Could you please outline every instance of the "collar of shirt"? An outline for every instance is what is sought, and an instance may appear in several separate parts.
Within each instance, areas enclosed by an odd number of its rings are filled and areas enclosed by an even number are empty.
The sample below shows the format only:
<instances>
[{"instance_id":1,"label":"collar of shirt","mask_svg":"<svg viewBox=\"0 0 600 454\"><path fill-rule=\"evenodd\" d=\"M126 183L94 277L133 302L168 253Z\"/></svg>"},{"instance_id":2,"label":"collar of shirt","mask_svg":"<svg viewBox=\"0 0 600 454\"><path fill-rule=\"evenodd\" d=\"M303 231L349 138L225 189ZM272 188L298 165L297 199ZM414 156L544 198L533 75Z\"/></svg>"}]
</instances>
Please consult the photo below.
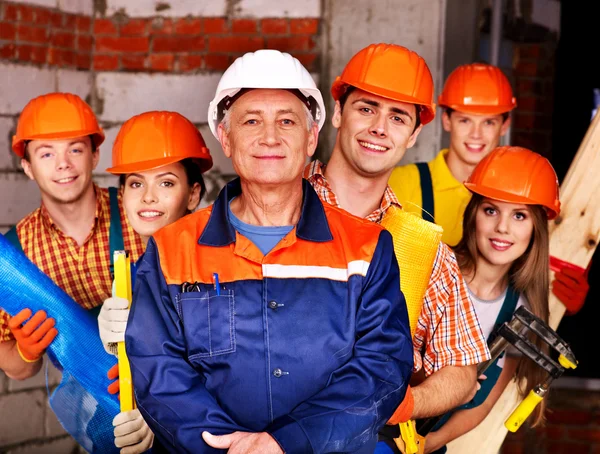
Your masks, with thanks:
<instances>
[{"instance_id":1,"label":"collar of shirt","mask_svg":"<svg viewBox=\"0 0 600 454\"><path fill-rule=\"evenodd\" d=\"M326 165L318 160L314 160L305 167L304 178L308 180L317 192L317 193L322 200L336 207L341 208L338 200L335 194L331 188L324 175ZM392 206L402 207L391 187L387 185L380 203L380 207L368 215L366 219L373 222L380 223L388 209Z\"/></svg>"},{"instance_id":2,"label":"collar of shirt","mask_svg":"<svg viewBox=\"0 0 600 454\"><path fill-rule=\"evenodd\" d=\"M209 220L198 241L199 244L218 247L234 243L236 239L236 233L229 217L229 201L242 193L240 179L237 178L230 182L222 189L214 203ZM296 229L296 236L307 241L320 242L325 242L333 240L323 206L319 198L309 183L302 179L303 191L303 198L301 214Z\"/></svg>"},{"instance_id":3,"label":"collar of shirt","mask_svg":"<svg viewBox=\"0 0 600 454\"><path fill-rule=\"evenodd\" d=\"M108 209L108 204L104 203L102 191L99 191L97 186L94 183L94 192L96 196L96 205L94 219L94 223L90 232L85 241L86 243L92 236L98 223L99 218L109 214L104 212ZM47 230L56 234L62 238L68 238L55 223L42 201L40 209L40 215L43 225Z\"/></svg>"},{"instance_id":4,"label":"collar of shirt","mask_svg":"<svg viewBox=\"0 0 600 454\"><path fill-rule=\"evenodd\" d=\"M446 161L446 157L449 153L449 149L443 149L431 162L430 170L434 184L436 190L448 190L462 187L466 190L463 184L454 177L449 168Z\"/></svg>"}]
</instances>

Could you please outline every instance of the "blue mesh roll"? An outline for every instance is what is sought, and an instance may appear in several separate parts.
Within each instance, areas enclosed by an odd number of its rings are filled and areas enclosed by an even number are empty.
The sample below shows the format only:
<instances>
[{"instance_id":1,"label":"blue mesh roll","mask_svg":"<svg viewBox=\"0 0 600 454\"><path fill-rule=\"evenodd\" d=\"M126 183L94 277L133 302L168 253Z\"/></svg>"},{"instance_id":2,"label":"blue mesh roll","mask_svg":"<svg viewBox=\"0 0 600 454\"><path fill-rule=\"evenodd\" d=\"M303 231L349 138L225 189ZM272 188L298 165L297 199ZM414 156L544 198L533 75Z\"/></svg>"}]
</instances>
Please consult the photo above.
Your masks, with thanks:
<instances>
[{"instance_id":1,"label":"blue mesh roll","mask_svg":"<svg viewBox=\"0 0 600 454\"><path fill-rule=\"evenodd\" d=\"M0 234L0 306L12 316L27 307L34 313L42 309L51 317L55 318L58 334L47 350L48 356L64 373L61 382L50 397L50 404L64 428L89 452L98 453L116 453L120 451L114 445L112 420L120 411L117 399L106 392L109 381L105 374L115 363L115 357L106 353L99 337L97 319L92 312L85 310L43 273L24 255L15 249L4 236Z\"/></svg>"}]
</instances>

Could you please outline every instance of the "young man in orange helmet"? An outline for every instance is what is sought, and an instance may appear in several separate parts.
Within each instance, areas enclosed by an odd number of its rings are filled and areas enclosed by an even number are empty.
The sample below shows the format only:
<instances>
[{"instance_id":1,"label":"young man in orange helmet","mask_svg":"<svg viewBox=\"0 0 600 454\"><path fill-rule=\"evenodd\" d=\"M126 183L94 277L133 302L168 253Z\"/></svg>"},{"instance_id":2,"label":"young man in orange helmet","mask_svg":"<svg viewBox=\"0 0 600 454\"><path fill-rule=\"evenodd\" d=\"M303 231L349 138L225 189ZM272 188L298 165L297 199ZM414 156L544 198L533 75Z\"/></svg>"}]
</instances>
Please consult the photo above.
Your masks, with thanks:
<instances>
[{"instance_id":1,"label":"young man in orange helmet","mask_svg":"<svg viewBox=\"0 0 600 454\"><path fill-rule=\"evenodd\" d=\"M407 149L413 146L423 126L434 118L433 80L425 61L416 53L398 45L374 44L360 51L353 57L333 84L331 92L336 102L332 123L338 130L334 148L327 166L316 160L307 166L304 175L316 190L322 200L342 208L357 216L379 223L391 206L401 207L387 182L392 171L404 155ZM447 246L440 242L414 338L414 372L421 372L416 378L420 382L413 387L392 422L431 417L470 400L476 389L476 364L487 359L490 355L454 256Z\"/></svg>"},{"instance_id":2,"label":"young man in orange helmet","mask_svg":"<svg viewBox=\"0 0 600 454\"><path fill-rule=\"evenodd\" d=\"M501 139L508 131L511 121L510 113L517 105L509 80L497 66L481 63L458 66L448 77L437 103L443 108L442 123L450 138L449 148L443 150L430 162L397 167L390 177L389 184L406 210L422 215L424 219L434 221L444 228L443 241L454 247L462 237L463 213L472 195L462 184L480 161L499 145ZM566 305L568 314L575 314L582 306L589 289L587 274L565 268L557 272L552 291Z\"/></svg>"},{"instance_id":3,"label":"young man in orange helmet","mask_svg":"<svg viewBox=\"0 0 600 454\"><path fill-rule=\"evenodd\" d=\"M111 293L112 278L110 268L113 250L124 249L129 250L134 261L143 253L143 243L127 222L117 191L97 187L92 180L92 173L99 160L99 147L105 137L91 108L78 96L66 93L50 93L31 100L22 111L12 145L13 151L19 156L26 175L37 183L41 193L41 207L25 217L5 236L59 286L84 308L92 309L100 305ZM33 315L31 309L24 309L12 318L0 308L0 367L11 379L25 379L35 375L41 368L43 354L58 332L53 320L42 310Z\"/></svg>"}]
</instances>

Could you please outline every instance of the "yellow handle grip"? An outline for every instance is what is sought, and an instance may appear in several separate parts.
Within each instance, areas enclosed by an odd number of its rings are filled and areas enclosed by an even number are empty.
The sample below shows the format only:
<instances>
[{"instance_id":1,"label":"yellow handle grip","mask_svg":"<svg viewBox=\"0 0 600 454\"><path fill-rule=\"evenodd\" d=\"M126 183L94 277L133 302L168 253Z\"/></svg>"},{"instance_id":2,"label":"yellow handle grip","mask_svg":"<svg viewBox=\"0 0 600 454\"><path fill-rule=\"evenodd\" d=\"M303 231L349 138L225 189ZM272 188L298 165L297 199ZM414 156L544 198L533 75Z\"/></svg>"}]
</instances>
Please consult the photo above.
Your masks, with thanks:
<instances>
[{"instance_id":1,"label":"yellow handle grip","mask_svg":"<svg viewBox=\"0 0 600 454\"><path fill-rule=\"evenodd\" d=\"M512 432L516 432L533 411L538 404L543 400L543 396L541 396L533 389L528 395L511 414L505 423L505 427Z\"/></svg>"},{"instance_id":2,"label":"yellow handle grip","mask_svg":"<svg viewBox=\"0 0 600 454\"><path fill-rule=\"evenodd\" d=\"M133 395L133 387L130 366L126 353L124 341L117 344L118 352L119 386L120 388L120 408L122 412L133 410L135 406ZM130 257L125 251L115 251L114 258L115 292L116 296L127 299L130 307L132 299L131 280Z\"/></svg>"},{"instance_id":3,"label":"yellow handle grip","mask_svg":"<svg viewBox=\"0 0 600 454\"><path fill-rule=\"evenodd\" d=\"M413 421L409 420L410 421L403 422L399 424L400 430L400 435L404 443L404 454L416 454L420 451L417 442L417 436Z\"/></svg>"}]
</instances>

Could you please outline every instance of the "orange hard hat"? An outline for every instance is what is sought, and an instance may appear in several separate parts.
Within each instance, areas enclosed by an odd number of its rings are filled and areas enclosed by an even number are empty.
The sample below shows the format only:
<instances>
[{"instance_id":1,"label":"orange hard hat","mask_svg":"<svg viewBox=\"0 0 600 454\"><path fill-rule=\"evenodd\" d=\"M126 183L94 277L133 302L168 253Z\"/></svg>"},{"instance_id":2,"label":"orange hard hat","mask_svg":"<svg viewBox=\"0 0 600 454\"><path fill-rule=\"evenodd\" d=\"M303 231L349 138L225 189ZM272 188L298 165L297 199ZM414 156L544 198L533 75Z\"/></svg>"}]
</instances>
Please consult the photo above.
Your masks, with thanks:
<instances>
[{"instance_id":1,"label":"orange hard hat","mask_svg":"<svg viewBox=\"0 0 600 454\"><path fill-rule=\"evenodd\" d=\"M425 60L416 53L402 46L390 44L371 44L354 55L332 85L331 92L336 102L344 94L348 86L352 86L373 94L394 100L414 104L421 105L420 118L422 125L434 119L435 112L433 78Z\"/></svg>"},{"instance_id":2,"label":"orange hard hat","mask_svg":"<svg viewBox=\"0 0 600 454\"><path fill-rule=\"evenodd\" d=\"M457 67L447 78L442 91L438 99L438 105L467 113L484 115L488 114L495 115L506 113L518 106L509 81L499 67L481 63L473 63Z\"/></svg>"},{"instance_id":3,"label":"orange hard hat","mask_svg":"<svg viewBox=\"0 0 600 454\"><path fill-rule=\"evenodd\" d=\"M179 113L164 111L150 111L135 116L126 121L120 129L113 145L112 158L112 167L106 170L114 174L124 174L150 170L190 158L197 162L202 173L212 168L212 158L203 138L197 128L189 120Z\"/></svg>"},{"instance_id":4,"label":"orange hard hat","mask_svg":"<svg viewBox=\"0 0 600 454\"><path fill-rule=\"evenodd\" d=\"M73 138L85 136L92 136L93 144L97 148L104 140L105 136L90 106L77 95L68 93L50 93L32 99L25 107L21 113L18 122L16 132L12 141L12 150L23 159L25 150L25 142L31 140L48 139L52 140Z\"/></svg>"},{"instance_id":5,"label":"orange hard hat","mask_svg":"<svg viewBox=\"0 0 600 454\"><path fill-rule=\"evenodd\" d=\"M554 218L560 213L559 185L557 176L552 166L548 160L539 154L525 148L513 146L503 146L496 148L481 161L464 184L470 191L492 199L512 203L541 205L545 207L550 220Z\"/></svg>"}]
</instances>

